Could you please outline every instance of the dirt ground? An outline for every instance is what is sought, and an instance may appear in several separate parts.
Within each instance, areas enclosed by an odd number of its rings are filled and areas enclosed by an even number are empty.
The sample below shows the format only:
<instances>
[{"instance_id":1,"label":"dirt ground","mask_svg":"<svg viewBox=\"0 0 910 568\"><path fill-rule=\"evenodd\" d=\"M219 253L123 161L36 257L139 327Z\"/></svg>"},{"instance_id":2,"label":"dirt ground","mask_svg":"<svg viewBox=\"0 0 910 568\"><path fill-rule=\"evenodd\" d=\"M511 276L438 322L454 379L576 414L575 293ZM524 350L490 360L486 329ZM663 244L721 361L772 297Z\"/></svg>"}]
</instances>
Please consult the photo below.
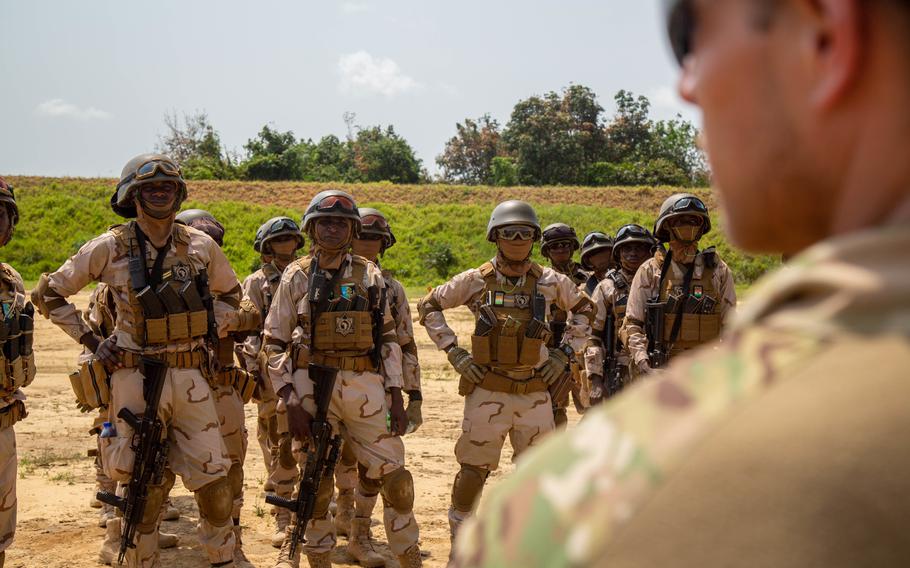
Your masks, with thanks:
<instances>
[{"instance_id":1,"label":"dirt ground","mask_svg":"<svg viewBox=\"0 0 910 568\"><path fill-rule=\"evenodd\" d=\"M19 458L18 505L18 526L15 541L7 553L6 568L63 568L100 566L96 558L105 531L97 526L98 510L89 508L89 500L94 491L94 462L86 453L95 443L87 433L94 417L77 411L67 375L74 369L79 349L69 337L42 317L37 319L35 334L35 349L39 376L27 390L29 416L15 426ZM447 511L452 480L458 468L452 451L460 429L463 405L457 392L454 372L421 327L417 326L417 340L423 372L424 426L406 438L407 464L414 476L416 488L415 513L420 526L424 565L429 568L444 567L450 547ZM241 519L246 553L255 566L272 567L278 552L268 544L273 525L262 490L265 473L262 456L255 438L255 403L246 406L246 421L251 439L245 467L245 502ZM178 548L164 551L161 558L165 567L202 568L210 566L194 535L198 514L192 495L177 482L171 498L182 514L178 521L163 523L162 530L180 535ZM381 509L379 505L373 515L373 532L390 566L398 565L386 544L381 519ZM470 313L464 309L452 312L447 318L461 337L469 335ZM507 443L499 470L491 476L488 487L513 470L511 449ZM355 564L346 552L347 540L340 537L332 562L340 565ZM73 299L83 307L89 298L85 291ZM579 417L570 409L570 427Z\"/></svg>"}]
</instances>

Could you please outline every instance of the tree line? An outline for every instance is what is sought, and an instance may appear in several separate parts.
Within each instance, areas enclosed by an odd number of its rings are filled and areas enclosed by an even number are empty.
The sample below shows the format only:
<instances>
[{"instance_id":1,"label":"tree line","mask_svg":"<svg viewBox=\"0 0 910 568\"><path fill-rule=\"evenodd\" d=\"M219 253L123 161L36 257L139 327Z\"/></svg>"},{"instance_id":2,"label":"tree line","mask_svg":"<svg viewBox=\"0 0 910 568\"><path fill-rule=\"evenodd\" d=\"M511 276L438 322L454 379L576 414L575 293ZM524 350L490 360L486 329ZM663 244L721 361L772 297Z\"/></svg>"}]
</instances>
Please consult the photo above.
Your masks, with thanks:
<instances>
[{"instance_id":1,"label":"tree line","mask_svg":"<svg viewBox=\"0 0 910 568\"><path fill-rule=\"evenodd\" d=\"M158 149L178 159L187 179L293 180L311 182L340 182L447 183L471 185L645 185L706 186L709 174L704 154L696 144L698 132L693 124L681 118L657 121L650 118L650 100L621 89L614 97L617 111L609 118L591 88L574 84L559 92L552 92L518 101L504 127L488 114L456 124L456 133L445 143L443 151L435 160L441 172L431 177L411 146L392 126L358 126L353 112L343 115L348 130L344 140L329 134L316 141L297 138L294 133L266 125L243 146L243 153L227 150L205 112L184 116L182 121L174 112L165 116L166 134L159 139Z\"/></svg>"}]
</instances>

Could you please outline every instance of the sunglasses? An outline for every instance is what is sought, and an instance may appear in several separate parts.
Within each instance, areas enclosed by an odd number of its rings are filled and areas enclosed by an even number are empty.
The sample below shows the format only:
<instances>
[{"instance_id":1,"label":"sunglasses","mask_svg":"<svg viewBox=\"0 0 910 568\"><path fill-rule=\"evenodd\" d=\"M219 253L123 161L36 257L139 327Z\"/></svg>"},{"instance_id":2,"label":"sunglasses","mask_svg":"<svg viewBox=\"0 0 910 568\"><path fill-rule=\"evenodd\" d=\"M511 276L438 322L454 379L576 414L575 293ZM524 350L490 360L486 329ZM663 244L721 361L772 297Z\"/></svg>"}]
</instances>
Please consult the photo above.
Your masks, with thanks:
<instances>
[{"instance_id":1,"label":"sunglasses","mask_svg":"<svg viewBox=\"0 0 910 568\"><path fill-rule=\"evenodd\" d=\"M351 212L355 211L356 207L353 201L349 198L342 196L330 196L323 199L317 204L316 209L321 212L340 210Z\"/></svg>"},{"instance_id":2,"label":"sunglasses","mask_svg":"<svg viewBox=\"0 0 910 568\"><path fill-rule=\"evenodd\" d=\"M682 65L685 57L691 53L693 37L696 25L694 9L690 0L679 0L673 2L667 14L667 28L670 44L678 63Z\"/></svg>"},{"instance_id":3,"label":"sunglasses","mask_svg":"<svg viewBox=\"0 0 910 568\"><path fill-rule=\"evenodd\" d=\"M547 245L550 250L567 249L572 248L572 243L569 241L560 241L558 242Z\"/></svg>"},{"instance_id":4,"label":"sunglasses","mask_svg":"<svg viewBox=\"0 0 910 568\"><path fill-rule=\"evenodd\" d=\"M533 240L536 232L534 228L521 225L512 225L503 227L497 229L497 236L505 240Z\"/></svg>"}]
</instances>

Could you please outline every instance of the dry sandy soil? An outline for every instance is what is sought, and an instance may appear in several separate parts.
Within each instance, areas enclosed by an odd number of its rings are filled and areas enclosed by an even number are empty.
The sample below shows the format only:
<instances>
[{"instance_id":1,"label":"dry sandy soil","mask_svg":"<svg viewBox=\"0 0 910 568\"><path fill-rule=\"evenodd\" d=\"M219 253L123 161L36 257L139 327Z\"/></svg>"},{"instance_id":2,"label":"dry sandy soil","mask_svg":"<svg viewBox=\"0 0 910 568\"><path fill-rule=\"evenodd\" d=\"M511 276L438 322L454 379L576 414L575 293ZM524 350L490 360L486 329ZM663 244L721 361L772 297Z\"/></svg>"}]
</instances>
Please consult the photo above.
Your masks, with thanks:
<instances>
[{"instance_id":1,"label":"dry sandy soil","mask_svg":"<svg viewBox=\"0 0 910 568\"><path fill-rule=\"evenodd\" d=\"M61 568L98 566L97 557L104 531L97 526L98 511L87 506L94 489L94 463L85 452L94 445L87 433L93 417L76 411L68 378L79 352L75 343L49 322L39 317L35 330L38 377L27 390L29 417L15 426L19 458L19 515L16 539L7 553L6 568L44 567ZM462 403L456 391L455 376L441 352L437 352L422 328L417 325L417 339L423 371L424 426L406 438L407 461L415 479L417 497L415 511L420 527L425 567L444 567L449 550L447 512L451 483L458 467L453 454L454 443L460 430ZM257 566L272 567L278 552L268 544L273 526L261 488L265 477L262 455L255 440L255 404L246 406L246 420L251 442L245 465L246 498L241 520L247 557ZM182 568L204 568L210 566L194 535L198 514L193 497L177 482L171 498L182 514L178 521L163 523L163 531L180 534L179 548L163 551L163 566ZM390 566L398 565L386 545L379 506L374 513L373 531ZM470 315L465 309L453 312L448 319L463 338L469 333ZM511 450L506 444L500 470L491 475L490 486L512 470ZM342 565L355 564L346 552L346 539L340 538L332 562ZM74 297L77 305L84 306L88 298L87 292ZM578 417L570 409L570 420L574 423Z\"/></svg>"}]
</instances>

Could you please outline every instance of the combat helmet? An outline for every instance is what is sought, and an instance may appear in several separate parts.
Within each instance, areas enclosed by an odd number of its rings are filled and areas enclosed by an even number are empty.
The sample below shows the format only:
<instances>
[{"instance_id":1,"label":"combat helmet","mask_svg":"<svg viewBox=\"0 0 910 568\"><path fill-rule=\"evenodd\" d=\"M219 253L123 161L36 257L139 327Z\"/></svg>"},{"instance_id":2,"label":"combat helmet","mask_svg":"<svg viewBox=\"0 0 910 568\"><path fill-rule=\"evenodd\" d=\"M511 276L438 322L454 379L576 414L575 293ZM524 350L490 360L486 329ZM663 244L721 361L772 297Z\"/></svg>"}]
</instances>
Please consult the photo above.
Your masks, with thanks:
<instances>
[{"instance_id":1,"label":"combat helmet","mask_svg":"<svg viewBox=\"0 0 910 568\"><path fill-rule=\"evenodd\" d=\"M222 224L209 212L201 209L188 209L177 214L174 222L195 228L209 235L219 246L223 246L223 242L225 230Z\"/></svg>"},{"instance_id":2,"label":"combat helmet","mask_svg":"<svg viewBox=\"0 0 910 568\"><path fill-rule=\"evenodd\" d=\"M177 210L186 198L186 185L179 167L175 161L165 155L149 153L137 156L130 160L124 167L115 191L111 196L110 203L114 212L123 217L128 218L136 217L137 213L134 201L135 189L144 183L161 180L172 181L176 183L178 188L178 194L174 205Z\"/></svg>"},{"instance_id":3,"label":"combat helmet","mask_svg":"<svg viewBox=\"0 0 910 568\"><path fill-rule=\"evenodd\" d=\"M623 245L635 242L646 244L653 249L658 244L656 239L652 235L650 231L638 224L628 224L623 226L617 231L616 238L613 245L613 250L612 257L617 263L620 259L620 250Z\"/></svg>"},{"instance_id":4,"label":"combat helmet","mask_svg":"<svg viewBox=\"0 0 910 568\"><path fill-rule=\"evenodd\" d=\"M572 245L572 254L581 247L576 232L574 228L564 223L554 223L543 229L541 240L541 253L548 258L548 250L550 246L559 242L570 242Z\"/></svg>"},{"instance_id":5,"label":"combat helmet","mask_svg":"<svg viewBox=\"0 0 910 568\"><path fill-rule=\"evenodd\" d=\"M383 213L374 208L364 207L358 209L361 215L362 227L359 235L375 235L383 237L383 245L380 254L392 246L396 243L396 239L386 218Z\"/></svg>"},{"instance_id":6,"label":"combat helmet","mask_svg":"<svg viewBox=\"0 0 910 568\"><path fill-rule=\"evenodd\" d=\"M359 234L362 224L360 214L353 196L341 190L334 189L320 192L311 200L303 218L302 227L304 232L309 234L316 219L324 217L339 217L349 219L353 222L353 236Z\"/></svg>"},{"instance_id":7,"label":"combat helmet","mask_svg":"<svg viewBox=\"0 0 910 568\"><path fill-rule=\"evenodd\" d=\"M12 229L19 222L19 212L14 193L13 186L9 184L0 176L0 202L8 208L10 223Z\"/></svg>"},{"instance_id":8,"label":"combat helmet","mask_svg":"<svg viewBox=\"0 0 910 568\"><path fill-rule=\"evenodd\" d=\"M589 270L594 270L594 267L588 262L591 255L599 252L613 249L615 245L613 239L608 235L602 232L591 232L586 235L581 246L580 262L583 267Z\"/></svg>"},{"instance_id":9,"label":"combat helmet","mask_svg":"<svg viewBox=\"0 0 910 568\"><path fill-rule=\"evenodd\" d=\"M703 221L701 236L707 234L712 229L707 207L701 199L694 195L687 193L677 193L667 198L662 205L654 226L653 236L660 242L667 242L671 240L671 236L665 225L667 220L684 215L695 215L701 217Z\"/></svg>"},{"instance_id":10,"label":"combat helmet","mask_svg":"<svg viewBox=\"0 0 910 568\"><path fill-rule=\"evenodd\" d=\"M487 229L487 240L491 242L496 242L495 230L501 227L509 225L522 225L531 227L535 230L534 239L540 238L541 230L537 215L533 208L529 203L518 200L509 200L501 203L494 208L489 221Z\"/></svg>"},{"instance_id":11,"label":"combat helmet","mask_svg":"<svg viewBox=\"0 0 910 568\"><path fill-rule=\"evenodd\" d=\"M257 231L254 243L254 250L261 254L268 251L264 251L266 245L269 241L282 236L291 235L297 237L297 245L295 251L303 247L305 240L296 221L289 217L285 216L279 216L270 219L261 225Z\"/></svg>"}]
</instances>

